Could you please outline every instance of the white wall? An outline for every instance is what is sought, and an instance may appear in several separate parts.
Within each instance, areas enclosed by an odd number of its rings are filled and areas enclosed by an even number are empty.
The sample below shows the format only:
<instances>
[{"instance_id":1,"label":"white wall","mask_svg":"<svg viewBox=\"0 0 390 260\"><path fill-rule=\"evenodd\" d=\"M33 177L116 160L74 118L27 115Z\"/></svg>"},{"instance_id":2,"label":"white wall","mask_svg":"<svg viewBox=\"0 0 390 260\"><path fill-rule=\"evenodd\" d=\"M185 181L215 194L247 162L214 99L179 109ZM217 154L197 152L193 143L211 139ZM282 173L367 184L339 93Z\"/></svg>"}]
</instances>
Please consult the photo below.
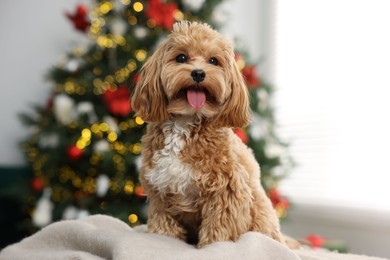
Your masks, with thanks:
<instances>
[{"instance_id":1,"label":"white wall","mask_svg":"<svg viewBox=\"0 0 390 260\"><path fill-rule=\"evenodd\" d=\"M48 71L60 58L66 51L78 46L85 36L75 31L64 15L65 11L73 11L76 4L80 2L76 0L63 0L59 1L47 0L26 1L18 0L3 0L0 10L0 73L1 77L0 112L0 166L12 166L24 164L24 158L18 146L18 142L28 135L28 130L23 127L17 116L20 112L30 111L30 104L45 104L50 93L52 85L45 80L45 75ZM225 32L240 37L256 59L261 56L260 48L262 39L256 31L260 29L260 21L259 10L262 2L255 0L247 0L244 6L239 0L229 0L224 3L224 9L231 12L226 24ZM247 19L252 25L248 26ZM88 4L89 2L85 0L83 2Z\"/></svg>"},{"instance_id":2,"label":"white wall","mask_svg":"<svg viewBox=\"0 0 390 260\"><path fill-rule=\"evenodd\" d=\"M73 10L76 0L57 1L47 0L32 1L10 0L3 0L0 9L0 73L1 77L0 112L0 165L7 166L19 165L25 162L17 143L28 134L28 130L22 126L17 116L21 112L29 110L32 103L44 104L50 93L51 85L45 81L45 74L66 50L70 50L73 43L78 41L81 36L73 30L63 14L67 10Z\"/></svg>"}]
</instances>

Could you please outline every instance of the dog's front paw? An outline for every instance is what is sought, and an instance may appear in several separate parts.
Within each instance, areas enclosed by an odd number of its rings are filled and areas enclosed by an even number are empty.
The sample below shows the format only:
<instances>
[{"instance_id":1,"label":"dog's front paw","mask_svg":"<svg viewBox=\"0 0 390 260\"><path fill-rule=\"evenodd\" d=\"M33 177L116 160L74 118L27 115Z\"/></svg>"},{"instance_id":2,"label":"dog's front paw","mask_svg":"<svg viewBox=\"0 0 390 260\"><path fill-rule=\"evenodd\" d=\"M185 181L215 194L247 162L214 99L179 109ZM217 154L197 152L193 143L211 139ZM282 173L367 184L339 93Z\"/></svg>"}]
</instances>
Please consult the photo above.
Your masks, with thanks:
<instances>
[{"instance_id":1,"label":"dog's front paw","mask_svg":"<svg viewBox=\"0 0 390 260\"><path fill-rule=\"evenodd\" d=\"M182 227L178 226L170 225L159 225L161 226L152 225L148 224L148 228L147 229L149 233L154 233L162 235L165 235L177 238L182 240L186 240L186 236L185 231Z\"/></svg>"},{"instance_id":2,"label":"dog's front paw","mask_svg":"<svg viewBox=\"0 0 390 260\"><path fill-rule=\"evenodd\" d=\"M202 240L204 241L199 241L196 246L199 250L200 249L203 248L212 243L211 241L206 241Z\"/></svg>"}]
</instances>

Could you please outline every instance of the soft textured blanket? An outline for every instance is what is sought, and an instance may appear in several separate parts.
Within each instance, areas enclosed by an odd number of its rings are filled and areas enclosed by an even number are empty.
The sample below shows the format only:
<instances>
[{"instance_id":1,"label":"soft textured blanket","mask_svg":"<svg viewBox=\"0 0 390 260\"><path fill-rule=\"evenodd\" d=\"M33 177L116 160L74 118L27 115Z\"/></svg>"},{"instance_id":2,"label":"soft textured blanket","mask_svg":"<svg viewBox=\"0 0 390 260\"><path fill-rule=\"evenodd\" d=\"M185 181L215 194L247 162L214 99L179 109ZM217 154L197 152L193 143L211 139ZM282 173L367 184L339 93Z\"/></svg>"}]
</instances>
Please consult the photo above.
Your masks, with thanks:
<instances>
[{"instance_id":1,"label":"soft textured blanket","mask_svg":"<svg viewBox=\"0 0 390 260\"><path fill-rule=\"evenodd\" d=\"M67 259L71 260L86 259L90 260L105 259L125 260L132 259L248 259L297 260L377 260L381 258L344 254L329 253L310 250L292 250L259 233L251 232L246 233L236 242L218 242L201 249L196 248L180 240L165 236L146 233L144 225L133 229L123 222L109 216L95 215L84 219L71 221L63 221L51 224L42 230L18 243L7 247L0 252L0 259L26 259L31 260L35 259L46 260Z\"/></svg>"}]
</instances>

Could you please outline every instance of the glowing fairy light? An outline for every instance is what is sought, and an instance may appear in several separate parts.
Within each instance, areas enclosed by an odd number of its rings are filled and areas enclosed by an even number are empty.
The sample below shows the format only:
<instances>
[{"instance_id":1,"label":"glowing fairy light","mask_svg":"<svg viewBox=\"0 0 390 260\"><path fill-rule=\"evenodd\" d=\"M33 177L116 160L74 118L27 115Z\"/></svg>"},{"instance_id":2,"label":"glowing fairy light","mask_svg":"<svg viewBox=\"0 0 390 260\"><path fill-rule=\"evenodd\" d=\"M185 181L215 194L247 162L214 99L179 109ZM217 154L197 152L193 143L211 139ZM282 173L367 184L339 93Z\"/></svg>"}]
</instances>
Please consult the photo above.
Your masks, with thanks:
<instances>
[{"instance_id":1,"label":"glowing fairy light","mask_svg":"<svg viewBox=\"0 0 390 260\"><path fill-rule=\"evenodd\" d=\"M137 116L135 119L136 124L139 125L143 125L144 123L143 119L141 117Z\"/></svg>"},{"instance_id":2,"label":"glowing fairy light","mask_svg":"<svg viewBox=\"0 0 390 260\"><path fill-rule=\"evenodd\" d=\"M141 62L145 60L147 56L147 52L145 50L141 49L135 51L135 56L137 60Z\"/></svg>"},{"instance_id":3,"label":"glowing fairy light","mask_svg":"<svg viewBox=\"0 0 390 260\"><path fill-rule=\"evenodd\" d=\"M110 11L111 11L113 7L112 3L107 1L108 2L104 2L98 7L98 11L102 14L106 14Z\"/></svg>"},{"instance_id":4,"label":"glowing fairy light","mask_svg":"<svg viewBox=\"0 0 390 260\"><path fill-rule=\"evenodd\" d=\"M134 11L139 12L141 12L143 9L143 4L139 2L135 2L133 5L133 7Z\"/></svg>"},{"instance_id":5,"label":"glowing fairy light","mask_svg":"<svg viewBox=\"0 0 390 260\"><path fill-rule=\"evenodd\" d=\"M130 214L128 218L128 219L131 224L135 224L138 220L138 216L135 214Z\"/></svg>"}]
</instances>

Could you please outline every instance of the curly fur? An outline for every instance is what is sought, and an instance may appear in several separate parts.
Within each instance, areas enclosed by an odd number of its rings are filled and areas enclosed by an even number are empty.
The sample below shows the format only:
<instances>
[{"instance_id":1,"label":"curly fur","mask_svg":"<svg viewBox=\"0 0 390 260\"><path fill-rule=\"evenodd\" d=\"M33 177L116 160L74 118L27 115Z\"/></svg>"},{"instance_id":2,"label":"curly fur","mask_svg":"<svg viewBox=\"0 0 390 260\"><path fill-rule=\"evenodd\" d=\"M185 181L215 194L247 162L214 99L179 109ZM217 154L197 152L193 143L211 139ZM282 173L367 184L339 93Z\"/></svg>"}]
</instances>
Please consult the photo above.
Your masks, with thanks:
<instances>
[{"instance_id":1,"label":"curly fur","mask_svg":"<svg viewBox=\"0 0 390 260\"><path fill-rule=\"evenodd\" d=\"M246 231L257 231L263 233L280 242L284 242L280 232L278 220L270 202L260 184L260 168L252 153L233 132L232 128L243 127L249 123L250 115L247 88L234 59L234 48L222 36L205 24L184 22L174 24L173 31L148 60L143 67L140 80L133 94L132 105L139 116L149 122L146 133L142 139L142 161L140 180L148 196L149 203L147 231L176 237L194 243L200 248L217 241L236 240ZM184 94L191 88L200 89L206 93L206 103L199 108L192 107ZM206 77L200 82L195 82L190 73L196 69L204 70ZM184 62L177 62L176 57L183 53L188 59ZM218 66L209 62L210 57L217 58Z\"/></svg>"}]
</instances>

